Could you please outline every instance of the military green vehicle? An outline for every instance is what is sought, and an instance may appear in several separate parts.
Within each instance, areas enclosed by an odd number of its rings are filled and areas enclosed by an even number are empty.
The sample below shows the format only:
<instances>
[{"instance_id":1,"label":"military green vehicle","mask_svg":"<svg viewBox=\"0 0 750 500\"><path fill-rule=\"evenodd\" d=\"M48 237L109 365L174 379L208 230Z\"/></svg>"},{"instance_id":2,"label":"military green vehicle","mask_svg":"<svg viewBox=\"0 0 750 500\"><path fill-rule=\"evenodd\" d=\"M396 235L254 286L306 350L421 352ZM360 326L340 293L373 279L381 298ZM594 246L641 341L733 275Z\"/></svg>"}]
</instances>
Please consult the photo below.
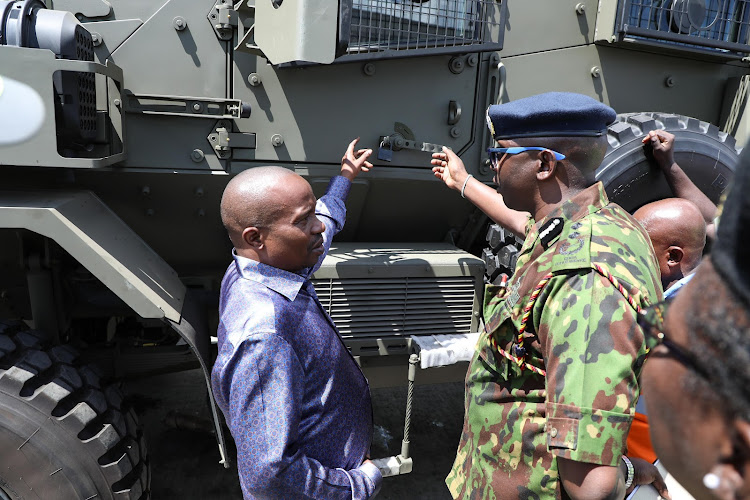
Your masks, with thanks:
<instances>
[{"instance_id":1,"label":"military green vehicle","mask_svg":"<svg viewBox=\"0 0 750 500\"><path fill-rule=\"evenodd\" d=\"M356 181L349 198L347 225L314 282L318 293L373 386L405 383L417 370L416 339L470 334L479 330L483 283L513 269L517 242L499 226L487 231L488 219L431 175L429 154L445 144L458 152L478 180L493 182L485 149L492 144L484 119L487 106L551 90L584 92L623 113L610 130L610 149L599 173L612 199L630 210L670 192L639 141L650 128L665 128L677 135L676 159L714 201L724 191L749 132L747 107L750 15L749 0L241 0L126 0L0 0L0 342L0 498L149 498L146 447L137 417L115 382L161 371L201 366L208 391L220 280L230 260L231 247L217 213L222 190L231 176L244 169L273 164L293 169L310 181L318 197L336 172L345 146L354 136L377 151L376 168ZM421 381L460 380L465 363L421 370ZM229 464L221 418L212 404L221 462ZM393 474L410 470L407 434L402 452L391 464Z\"/></svg>"}]
</instances>

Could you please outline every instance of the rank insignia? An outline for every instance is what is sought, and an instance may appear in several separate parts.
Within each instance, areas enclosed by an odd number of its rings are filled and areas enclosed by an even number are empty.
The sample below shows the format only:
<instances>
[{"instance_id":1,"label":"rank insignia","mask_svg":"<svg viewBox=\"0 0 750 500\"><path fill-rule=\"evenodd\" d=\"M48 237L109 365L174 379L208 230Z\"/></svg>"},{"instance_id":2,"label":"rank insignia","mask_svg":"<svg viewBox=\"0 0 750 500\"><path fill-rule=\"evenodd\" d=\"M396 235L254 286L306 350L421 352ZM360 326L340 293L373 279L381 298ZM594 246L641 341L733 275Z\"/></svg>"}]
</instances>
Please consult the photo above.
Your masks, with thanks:
<instances>
[{"instance_id":1,"label":"rank insignia","mask_svg":"<svg viewBox=\"0 0 750 500\"><path fill-rule=\"evenodd\" d=\"M560 234L563 228L564 222L564 218L553 218L543 225L540 229L539 237L544 248L547 249L552 240Z\"/></svg>"}]
</instances>

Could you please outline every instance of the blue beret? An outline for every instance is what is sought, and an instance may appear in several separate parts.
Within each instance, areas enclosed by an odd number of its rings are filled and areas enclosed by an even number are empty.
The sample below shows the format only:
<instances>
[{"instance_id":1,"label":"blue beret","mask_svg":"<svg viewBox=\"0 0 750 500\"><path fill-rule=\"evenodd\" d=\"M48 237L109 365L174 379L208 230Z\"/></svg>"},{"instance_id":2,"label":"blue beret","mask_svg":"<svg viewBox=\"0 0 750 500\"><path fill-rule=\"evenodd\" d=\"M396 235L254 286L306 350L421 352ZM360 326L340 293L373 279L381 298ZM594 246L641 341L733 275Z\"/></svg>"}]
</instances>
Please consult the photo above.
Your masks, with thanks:
<instances>
[{"instance_id":1,"label":"blue beret","mask_svg":"<svg viewBox=\"0 0 750 500\"><path fill-rule=\"evenodd\" d=\"M562 92L550 92L512 101L504 104L490 106L487 110L487 124L495 140L529 137L591 137L600 136L606 133L607 126L615 121L617 113L611 108L590 97L581 94Z\"/></svg>"}]
</instances>

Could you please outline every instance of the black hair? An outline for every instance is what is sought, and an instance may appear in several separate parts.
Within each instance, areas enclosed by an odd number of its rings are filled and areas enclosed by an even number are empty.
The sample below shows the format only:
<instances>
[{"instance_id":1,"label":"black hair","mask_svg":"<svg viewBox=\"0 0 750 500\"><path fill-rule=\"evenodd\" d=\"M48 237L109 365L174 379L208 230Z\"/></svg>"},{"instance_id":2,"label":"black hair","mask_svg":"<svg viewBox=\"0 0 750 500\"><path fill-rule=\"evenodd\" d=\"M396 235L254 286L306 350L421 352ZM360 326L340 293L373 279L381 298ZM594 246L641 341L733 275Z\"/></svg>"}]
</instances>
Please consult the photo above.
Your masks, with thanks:
<instances>
[{"instance_id":1,"label":"black hair","mask_svg":"<svg viewBox=\"0 0 750 500\"><path fill-rule=\"evenodd\" d=\"M750 332L749 323L750 313L742 301L729 291L720 276L711 267L695 277L701 279L701 290L690 298L691 302L685 316L689 344L687 348L695 357L697 362L708 374L708 379L690 369L684 380L685 388L688 394L694 394L699 396L729 417L737 416L750 420Z\"/></svg>"}]
</instances>

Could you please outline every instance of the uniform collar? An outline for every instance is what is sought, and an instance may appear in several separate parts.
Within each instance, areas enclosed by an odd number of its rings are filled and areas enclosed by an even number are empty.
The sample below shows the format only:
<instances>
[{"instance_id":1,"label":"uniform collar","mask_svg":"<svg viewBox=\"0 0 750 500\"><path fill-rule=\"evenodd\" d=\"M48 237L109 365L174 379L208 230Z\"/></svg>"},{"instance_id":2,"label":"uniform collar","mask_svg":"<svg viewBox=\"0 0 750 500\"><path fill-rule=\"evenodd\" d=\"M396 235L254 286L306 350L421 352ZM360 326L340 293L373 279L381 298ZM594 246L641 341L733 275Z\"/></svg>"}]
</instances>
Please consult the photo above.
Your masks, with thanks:
<instances>
[{"instance_id":1,"label":"uniform collar","mask_svg":"<svg viewBox=\"0 0 750 500\"><path fill-rule=\"evenodd\" d=\"M591 213L597 212L609 203L607 195L601 182L598 182L593 185L581 191L571 198L562 203L540 221L536 222L535 227L538 230L549 221L555 218L562 218L568 221L576 221Z\"/></svg>"},{"instance_id":2,"label":"uniform collar","mask_svg":"<svg viewBox=\"0 0 750 500\"><path fill-rule=\"evenodd\" d=\"M306 279L304 276L261 263L257 261L237 255L233 248L232 252L237 270L243 279L251 280L257 282L282 295L291 301L295 300Z\"/></svg>"}]
</instances>

